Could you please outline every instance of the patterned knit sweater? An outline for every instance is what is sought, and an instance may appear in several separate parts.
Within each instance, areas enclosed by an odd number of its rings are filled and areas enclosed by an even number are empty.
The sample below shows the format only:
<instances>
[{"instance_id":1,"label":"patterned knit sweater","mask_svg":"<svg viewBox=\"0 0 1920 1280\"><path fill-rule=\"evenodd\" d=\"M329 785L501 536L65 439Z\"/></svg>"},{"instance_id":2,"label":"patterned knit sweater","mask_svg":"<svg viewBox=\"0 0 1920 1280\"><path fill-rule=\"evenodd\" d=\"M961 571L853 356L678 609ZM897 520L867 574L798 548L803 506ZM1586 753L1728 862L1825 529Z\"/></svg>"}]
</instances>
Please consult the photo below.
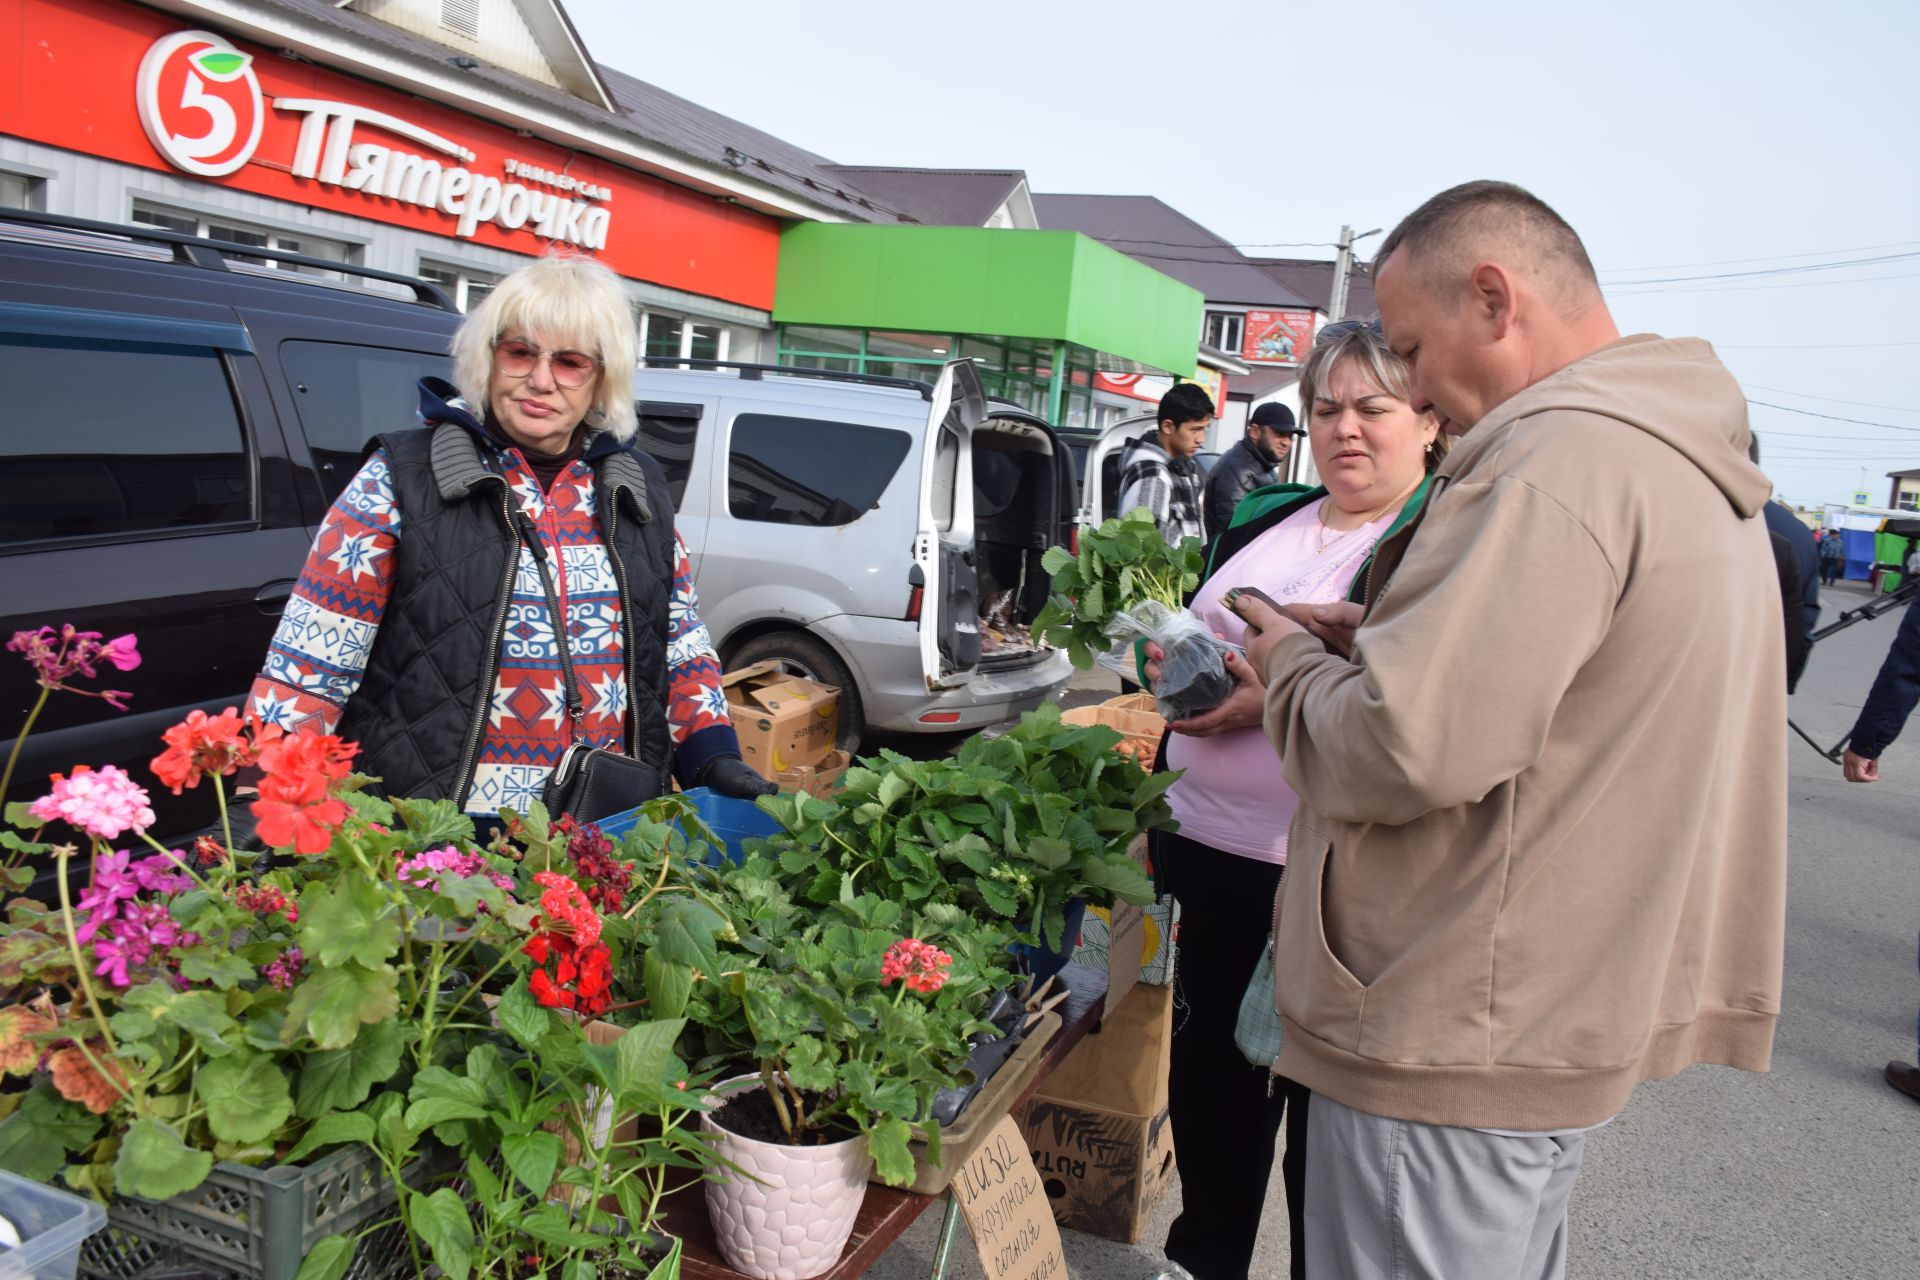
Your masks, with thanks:
<instances>
[{"instance_id":1,"label":"patterned knit sweater","mask_svg":"<svg viewBox=\"0 0 1920 1280\"><path fill-rule=\"evenodd\" d=\"M330 732L361 682L390 594L393 550L405 531L384 451L375 451L335 501L318 534L251 693L251 708L262 721L290 730L309 725ZM463 420L481 439L549 549L578 683L586 709L583 732L593 745L624 749L627 691L621 655L620 596L595 516L591 460L599 442L590 440L586 457L568 464L544 493L519 449L503 446L484 433L459 400L450 400L429 418ZM500 650L499 673L473 783L463 805L470 814L488 815L538 799L569 738L558 648L538 569L529 550L523 547ZM690 558L676 534L677 559L668 629L668 714L676 777L690 787L711 760L740 753L721 687L721 666L697 608Z\"/></svg>"}]
</instances>

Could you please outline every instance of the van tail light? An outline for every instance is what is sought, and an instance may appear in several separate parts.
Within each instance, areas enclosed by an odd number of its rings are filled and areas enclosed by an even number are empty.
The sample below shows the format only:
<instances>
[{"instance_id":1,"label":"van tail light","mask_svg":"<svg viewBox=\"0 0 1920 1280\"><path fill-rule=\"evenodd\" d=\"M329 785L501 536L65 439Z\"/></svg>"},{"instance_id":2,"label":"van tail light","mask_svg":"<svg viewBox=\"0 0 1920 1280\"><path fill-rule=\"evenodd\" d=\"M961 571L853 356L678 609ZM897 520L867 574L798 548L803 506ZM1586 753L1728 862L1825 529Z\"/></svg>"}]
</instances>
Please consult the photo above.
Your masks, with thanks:
<instances>
[{"instance_id":1,"label":"van tail light","mask_svg":"<svg viewBox=\"0 0 1920 1280\"><path fill-rule=\"evenodd\" d=\"M1076 523L1070 531L1069 546L1071 553L1077 557L1079 551L1080 533L1079 525Z\"/></svg>"},{"instance_id":2,"label":"van tail light","mask_svg":"<svg viewBox=\"0 0 1920 1280\"><path fill-rule=\"evenodd\" d=\"M919 585L913 585L910 590L910 595L905 618L908 622L918 622L921 617L924 595L924 587Z\"/></svg>"}]
</instances>

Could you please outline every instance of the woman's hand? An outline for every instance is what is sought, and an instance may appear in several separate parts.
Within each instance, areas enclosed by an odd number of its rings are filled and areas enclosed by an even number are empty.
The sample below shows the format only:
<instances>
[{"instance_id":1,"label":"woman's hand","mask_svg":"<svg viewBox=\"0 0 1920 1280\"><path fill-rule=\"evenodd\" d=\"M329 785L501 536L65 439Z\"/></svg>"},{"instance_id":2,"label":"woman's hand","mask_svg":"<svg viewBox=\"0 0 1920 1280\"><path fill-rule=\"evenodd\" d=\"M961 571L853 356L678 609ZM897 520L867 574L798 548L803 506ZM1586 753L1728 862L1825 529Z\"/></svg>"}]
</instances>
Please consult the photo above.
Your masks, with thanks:
<instances>
[{"instance_id":1,"label":"woman's hand","mask_svg":"<svg viewBox=\"0 0 1920 1280\"><path fill-rule=\"evenodd\" d=\"M1149 688L1158 683L1162 672L1161 664L1165 657L1164 650L1156 643L1147 640L1144 651L1147 660L1143 665L1143 673L1147 678Z\"/></svg>"},{"instance_id":2,"label":"woman's hand","mask_svg":"<svg viewBox=\"0 0 1920 1280\"><path fill-rule=\"evenodd\" d=\"M1236 680L1235 689L1220 706L1202 715L1171 723L1169 727L1173 732L1195 737L1207 737L1233 730L1260 726L1264 716L1265 687L1247 661L1234 652L1226 652L1223 656L1227 672Z\"/></svg>"},{"instance_id":3,"label":"woman's hand","mask_svg":"<svg viewBox=\"0 0 1920 1280\"><path fill-rule=\"evenodd\" d=\"M1291 616L1250 595L1242 595L1231 605L1247 625L1245 637L1248 663L1253 672L1265 672L1267 659L1275 643L1285 635L1301 633L1304 629Z\"/></svg>"},{"instance_id":4,"label":"woman's hand","mask_svg":"<svg viewBox=\"0 0 1920 1280\"><path fill-rule=\"evenodd\" d=\"M1350 656L1353 649L1357 628L1364 617L1365 607L1349 601L1312 606L1307 617L1299 619L1309 632L1338 652Z\"/></svg>"}]
</instances>

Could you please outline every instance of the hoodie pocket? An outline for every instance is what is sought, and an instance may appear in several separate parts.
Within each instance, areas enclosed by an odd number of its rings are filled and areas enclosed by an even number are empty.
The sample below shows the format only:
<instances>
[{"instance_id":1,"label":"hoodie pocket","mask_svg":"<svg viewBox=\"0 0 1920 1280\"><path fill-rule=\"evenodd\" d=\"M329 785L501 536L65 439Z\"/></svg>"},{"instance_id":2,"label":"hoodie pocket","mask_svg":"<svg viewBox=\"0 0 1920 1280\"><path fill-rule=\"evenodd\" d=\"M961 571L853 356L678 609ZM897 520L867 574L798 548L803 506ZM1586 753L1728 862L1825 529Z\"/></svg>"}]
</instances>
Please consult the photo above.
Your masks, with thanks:
<instances>
[{"instance_id":1,"label":"hoodie pocket","mask_svg":"<svg viewBox=\"0 0 1920 1280\"><path fill-rule=\"evenodd\" d=\"M1324 834L1297 822L1290 843L1286 892L1276 944L1276 1002L1281 1013L1313 1036L1350 1052L1357 1050L1367 989L1331 950L1325 925L1325 904L1332 864L1331 842Z\"/></svg>"}]
</instances>

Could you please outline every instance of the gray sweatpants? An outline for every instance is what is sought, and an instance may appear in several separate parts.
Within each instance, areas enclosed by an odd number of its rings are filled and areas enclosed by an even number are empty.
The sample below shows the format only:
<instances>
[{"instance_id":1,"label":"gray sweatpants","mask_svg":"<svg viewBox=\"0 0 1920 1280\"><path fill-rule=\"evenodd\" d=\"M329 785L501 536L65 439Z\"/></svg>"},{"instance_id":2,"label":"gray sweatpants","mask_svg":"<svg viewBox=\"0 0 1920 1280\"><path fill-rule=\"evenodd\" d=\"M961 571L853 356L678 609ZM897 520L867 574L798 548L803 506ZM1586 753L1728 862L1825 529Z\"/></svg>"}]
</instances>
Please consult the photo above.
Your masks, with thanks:
<instances>
[{"instance_id":1,"label":"gray sweatpants","mask_svg":"<svg viewBox=\"0 0 1920 1280\"><path fill-rule=\"evenodd\" d=\"M1310 1106L1306 1173L1305 1242L1308 1280L1563 1280L1567 1269L1567 1205L1582 1163L1585 1132L1514 1136L1386 1119L1354 1110L1316 1093Z\"/></svg>"}]
</instances>

